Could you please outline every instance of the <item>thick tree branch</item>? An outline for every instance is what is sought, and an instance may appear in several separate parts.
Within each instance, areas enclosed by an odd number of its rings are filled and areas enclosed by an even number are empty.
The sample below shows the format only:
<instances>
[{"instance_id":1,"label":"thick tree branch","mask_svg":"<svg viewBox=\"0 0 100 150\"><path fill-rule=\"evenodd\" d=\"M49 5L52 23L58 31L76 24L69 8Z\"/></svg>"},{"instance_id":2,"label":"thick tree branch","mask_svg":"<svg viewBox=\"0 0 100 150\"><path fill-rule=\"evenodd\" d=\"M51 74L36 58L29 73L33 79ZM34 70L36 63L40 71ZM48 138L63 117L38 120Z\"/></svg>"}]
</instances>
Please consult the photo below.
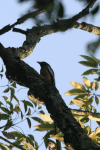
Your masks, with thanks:
<instances>
[{"instance_id":1,"label":"thick tree branch","mask_svg":"<svg viewBox=\"0 0 100 150\"><path fill-rule=\"evenodd\" d=\"M3 60L6 67L6 75L8 79L13 80L19 84L25 86L29 88L29 93L30 93L36 98L43 101L45 104L48 111L51 115L52 118L55 122L57 126L63 134L64 136L64 140L65 144L71 144L72 147L76 150L98 150L100 149L97 145L92 142L90 138L86 135L80 125L73 116L70 110L66 105L64 101L60 95L57 89L50 84L48 80L48 83L47 80L41 76L32 68L24 62L16 58L13 54L14 53L10 53L10 50L5 49L0 43L0 55Z\"/></svg>"},{"instance_id":2,"label":"thick tree branch","mask_svg":"<svg viewBox=\"0 0 100 150\"><path fill-rule=\"evenodd\" d=\"M100 28L98 28L94 29L90 27L89 29L86 29L86 27L83 28L81 24L81 27L79 25L76 21L78 20L89 13L89 10L93 5L96 1L97 0L92 0L90 4L84 9L82 11L71 18L63 20L59 20L53 24L51 25L47 25L36 27L31 28L33 29L29 29L26 31L22 31L24 30L14 28L13 31L19 32L26 35L26 39L23 44L22 47L16 48L10 48L10 52L11 50L12 52L15 56L20 58L21 59L22 59L30 55L33 51L33 50L38 42L40 41L40 38L46 35L62 31L65 31L73 27L77 28L82 28L83 29L90 32L90 31L96 34L98 32L98 33L99 35ZM29 14L31 15L27 16L29 15L22 16L24 17L19 18L17 22L10 26L11 25L8 25L2 29L1 30L0 34L2 34L8 31L13 27L19 23L21 23L27 19L28 19L29 16L33 15L33 17L39 14L40 13L42 13L44 9L42 7L41 9L35 12ZM99 30L97 32L97 29Z\"/></svg>"}]
</instances>

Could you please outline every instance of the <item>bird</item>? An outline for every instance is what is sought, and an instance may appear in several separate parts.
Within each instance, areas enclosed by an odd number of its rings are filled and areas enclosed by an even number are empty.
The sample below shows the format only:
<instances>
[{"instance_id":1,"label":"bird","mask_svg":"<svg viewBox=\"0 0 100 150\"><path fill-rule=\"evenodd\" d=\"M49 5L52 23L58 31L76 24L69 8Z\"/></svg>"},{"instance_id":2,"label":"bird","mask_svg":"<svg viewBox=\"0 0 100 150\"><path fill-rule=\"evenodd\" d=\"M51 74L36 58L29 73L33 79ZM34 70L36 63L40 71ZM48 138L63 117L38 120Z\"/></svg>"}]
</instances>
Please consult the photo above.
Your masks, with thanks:
<instances>
[{"instance_id":1,"label":"bird","mask_svg":"<svg viewBox=\"0 0 100 150\"><path fill-rule=\"evenodd\" d=\"M55 86L55 75L53 70L50 65L46 62L42 61L44 62L41 62L37 61L37 63L39 63L41 67L40 71L40 75L41 75L46 78L46 79L50 81L51 84Z\"/></svg>"}]
</instances>

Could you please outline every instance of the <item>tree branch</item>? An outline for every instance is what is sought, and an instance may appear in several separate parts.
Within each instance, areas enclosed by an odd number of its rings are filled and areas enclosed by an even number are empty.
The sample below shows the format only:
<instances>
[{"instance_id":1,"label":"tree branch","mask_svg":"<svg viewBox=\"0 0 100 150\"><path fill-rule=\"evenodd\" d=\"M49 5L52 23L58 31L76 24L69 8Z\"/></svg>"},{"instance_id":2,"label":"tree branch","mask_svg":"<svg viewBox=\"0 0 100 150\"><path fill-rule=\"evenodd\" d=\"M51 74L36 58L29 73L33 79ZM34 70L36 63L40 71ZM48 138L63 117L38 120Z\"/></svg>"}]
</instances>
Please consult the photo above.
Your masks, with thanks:
<instances>
[{"instance_id":1,"label":"tree branch","mask_svg":"<svg viewBox=\"0 0 100 150\"><path fill-rule=\"evenodd\" d=\"M21 146L17 144L17 145L14 143L12 143L6 139L0 136L0 140L1 139L6 142L13 146L14 147L18 148L22 150L27 150L21 147L23 146Z\"/></svg>"},{"instance_id":2,"label":"tree branch","mask_svg":"<svg viewBox=\"0 0 100 150\"><path fill-rule=\"evenodd\" d=\"M64 136L64 140L65 144L71 144L72 147L76 150L87 150L85 149L94 150L99 150L100 148L94 143L92 141L85 133L83 129L82 129L80 125L73 116L70 110L66 105L64 101L59 93L59 91L49 83L49 80L47 83L47 80L41 76L32 68L24 62L14 57L13 53L11 53L0 44L0 55L3 60L6 67L6 77L10 80L12 80L21 85L25 86L29 88L29 93L39 100L43 101L45 104L48 111L51 115L52 118L55 122L57 126L63 134Z\"/></svg>"},{"instance_id":3,"label":"tree branch","mask_svg":"<svg viewBox=\"0 0 100 150\"><path fill-rule=\"evenodd\" d=\"M96 35L100 35L100 27L97 27L91 24L89 24L84 22L80 23L76 22L75 21L74 28L78 29L78 28L85 31L93 33Z\"/></svg>"}]
</instances>

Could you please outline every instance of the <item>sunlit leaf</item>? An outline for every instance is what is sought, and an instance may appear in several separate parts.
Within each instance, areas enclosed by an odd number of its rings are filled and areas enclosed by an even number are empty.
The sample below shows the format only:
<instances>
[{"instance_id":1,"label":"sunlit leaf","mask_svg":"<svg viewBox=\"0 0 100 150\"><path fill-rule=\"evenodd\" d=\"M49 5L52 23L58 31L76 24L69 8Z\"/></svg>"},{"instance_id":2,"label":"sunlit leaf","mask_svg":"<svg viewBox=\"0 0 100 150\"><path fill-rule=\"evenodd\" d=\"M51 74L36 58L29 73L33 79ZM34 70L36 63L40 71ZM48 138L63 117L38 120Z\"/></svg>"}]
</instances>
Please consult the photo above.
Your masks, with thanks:
<instances>
[{"instance_id":1,"label":"sunlit leaf","mask_svg":"<svg viewBox=\"0 0 100 150\"><path fill-rule=\"evenodd\" d=\"M9 101L9 98L5 96L1 96L3 97L5 101Z\"/></svg>"},{"instance_id":2,"label":"sunlit leaf","mask_svg":"<svg viewBox=\"0 0 100 150\"><path fill-rule=\"evenodd\" d=\"M91 85L91 89L92 91L95 87L95 82L92 82Z\"/></svg>"},{"instance_id":3,"label":"sunlit leaf","mask_svg":"<svg viewBox=\"0 0 100 150\"><path fill-rule=\"evenodd\" d=\"M80 108L85 110L86 108L86 104L85 103L78 100L72 99L73 103L80 107Z\"/></svg>"},{"instance_id":4,"label":"sunlit leaf","mask_svg":"<svg viewBox=\"0 0 100 150\"><path fill-rule=\"evenodd\" d=\"M68 91L64 94L67 95L78 95L85 94L85 91L80 89L73 89Z\"/></svg>"},{"instance_id":5,"label":"sunlit leaf","mask_svg":"<svg viewBox=\"0 0 100 150\"><path fill-rule=\"evenodd\" d=\"M1 150L7 150L7 148L5 148L5 145L1 143L0 142L0 146Z\"/></svg>"},{"instance_id":6,"label":"sunlit leaf","mask_svg":"<svg viewBox=\"0 0 100 150\"><path fill-rule=\"evenodd\" d=\"M100 117L95 117L90 115L90 116L87 117L91 120L97 121L100 121Z\"/></svg>"},{"instance_id":7,"label":"sunlit leaf","mask_svg":"<svg viewBox=\"0 0 100 150\"><path fill-rule=\"evenodd\" d=\"M72 81L72 82L69 83L73 86L73 87L77 89L81 89L86 91L85 87L83 87L85 86L77 82Z\"/></svg>"},{"instance_id":8,"label":"sunlit leaf","mask_svg":"<svg viewBox=\"0 0 100 150\"><path fill-rule=\"evenodd\" d=\"M90 88L91 84L90 80L87 79L89 78L83 77L83 83L87 86L85 87Z\"/></svg>"},{"instance_id":9,"label":"sunlit leaf","mask_svg":"<svg viewBox=\"0 0 100 150\"><path fill-rule=\"evenodd\" d=\"M95 82L95 89L96 91L99 87L99 83L97 82Z\"/></svg>"},{"instance_id":10,"label":"sunlit leaf","mask_svg":"<svg viewBox=\"0 0 100 150\"><path fill-rule=\"evenodd\" d=\"M50 138L52 138L52 137L60 141L64 141L64 137L62 133L59 133L55 135L50 135Z\"/></svg>"},{"instance_id":11,"label":"sunlit leaf","mask_svg":"<svg viewBox=\"0 0 100 150\"><path fill-rule=\"evenodd\" d=\"M43 114L39 114L44 121L47 122L53 122L53 121L50 116L51 115Z\"/></svg>"},{"instance_id":12,"label":"sunlit leaf","mask_svg":"<svg viewBox=\"0 0 100 150\"><path fill-rule=\"evenodd\" d=\"M55 147L56 143L53 140L50 140L50 139L44 139L44 144L45 144L45 146L47 148L48 146L50 146L51 143L53 145L53 147ZM53 144L54 144L54 145ZM54 148L55 149L55 148Z\"/></svg>"}]
</instances>

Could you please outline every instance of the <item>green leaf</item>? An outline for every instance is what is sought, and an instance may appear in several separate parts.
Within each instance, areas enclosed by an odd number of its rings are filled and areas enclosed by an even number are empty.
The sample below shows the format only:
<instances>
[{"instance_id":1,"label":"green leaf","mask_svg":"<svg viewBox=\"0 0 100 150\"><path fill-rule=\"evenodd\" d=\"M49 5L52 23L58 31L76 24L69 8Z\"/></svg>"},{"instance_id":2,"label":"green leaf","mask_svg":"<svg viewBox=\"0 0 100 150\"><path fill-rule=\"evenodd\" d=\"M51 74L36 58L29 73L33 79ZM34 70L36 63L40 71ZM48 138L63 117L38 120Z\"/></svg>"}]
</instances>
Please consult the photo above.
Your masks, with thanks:
<instances>
[{"instance_id":1,"label":"green leaf","mask_svg":"<svg viewBox=\"0 0 100 150\"><path fill-rule=\"evenodd\" d=\"M34 136L30 134L27 135L31 138L31 140L35 141L34 140Z\"/></svg>"},{"instance_id":2,"label":"green leaf","mask_svg":"<svg viewBox=\"0 0 100 150\"><path fill-rule=\"evenodd\" d=\"M81 94L83 95L79 95L74 98L74 99L79 100L83 100L85 97L86 96L88 95L86 94Z\"/></svg>"},{"instance_id":3,"label":"green leaf","mask_svg":"<svg viewBox=\"0 0 100 150\"><path fill-rule=\"evenodd\" d=\"M35 126L34 129L35 127L37 131L41 131L54 130L54 124L53 124L45 123L47 124L43 124Z\"/></svg>"},{"instance_id":4,"label":"green leaf","mask_svg":"<svg viewBox=\"0 0 100 150\"><path fill-rule=\"evenodd\" d=\"M16 105L14 109L15 112L19 113L21 110L19 107L19 105Z\"/></svg>"},{"instance_id":5,"label":"green leaf","mask_svg":"<svg viewBox=\"0 0 100 150\"><path fill-rule=\"evenodd\" d=\"M44 139L49 138L50 138L50 135L55 135L55 131L53 130L48 131L45 135L44 138Z\"/></svg>"},{"instance_id":6,"label":"green leaf","mask_svg":"<svg viewBox=\"0 0 100 150\"><path fill-rule=\"evenodd\" d=\"M15 89L16 87L16 82L14 82L10 85L13 86Z\"/></svg>"},{"instance_id":7,"label":"green leaf","mask_svg":"<svg viewBox=\"0 0 100 150\"><path fill-rule=\"evenodd\" d=\"M96 68L97 64L96 59L95 61L92 57L84 55L79 55L82 57L87 60L94 65L95 65Z\"/></svg>"},{"instance_id":8,"label":"green leaf","mask_svg":"<svg viewBox=\"0 0 100 150\"><path fill-rule=\"evenodd\" d=\"M38 150L39 146L37 142L35 140L35 149Z\"/></svg>"},{"instance_id":9,"label":"green leaf","mask_svg":"<svg viewBox=\"0 0 100 150\"><path fill-rule=\"evenodd\" d=\"M99 87L99 83L97 82L95 82L95 89L96 91Z\"/></svg>"},{"instance_id":10,"label":"green leaf","mask_svg":"<svg viewBox=\"0 0 100 150\"><path fill-rule=\"evenodd\" d=\"M6 113L10 115L11 113L7 108L3 107L1 107L1 111L2 110Z\"/></svg>"},{"instance_id":11,"label":"green leaf","mask_svg":"<svg viewBox=\"0 0 100 150\"><path fill-rule=\"evenodd\" d=\"M89 120L89 118L87 117L85 117L80 120L83 124L84 124L88 122Z\"/></svg>"},{"instance_id":12,"label":"green leaf","mask_svg":"<svg viewBox=\"0 0 100 150\"><path fill-rule=\"evenodd\" d=\"M29 118L26 118L28 123L29 128L31 128L31 122Z\"/></svg>"},{"instance_id":13,"label":"green leaf","mask_svg":"<svg viewBox=\"0 0 100 150\"><path fill-rule=\"evenodd\" d=\"M95 57L91 54L90 55L98 64L100 60Z\"/></svg>"},{"instance_id":14,"label":"green leaf","mask_svg":"<svg viewBox=\"0 0 100 150\"><path fill-rule=\"evenodd\" d=\"M23 114L21 110L21 122L23 119Z\"/></svg>"},{"instance_id":15,"label":"green leaf","mask_svg":"<svg viewBox=\"0 0 100 150\"><path fill-rule=\"evenodd\" d=\"M44 142L46 149L49 145L50 142L52 145L54 144L55 146L57 144L52 140L48 139L44 139ZM52 143L53 143L53 144L52 144Z\"/></svg>"},{"instance_id":16,"label":"green leaf","mask_svg":"<svg viewBox=\"0 0 100 150\"><path fill-rule=\"evenodd\" d=\"M73 89L68 91L64 94L67 95L78 95L85 94L87 93L83 90L79 89Z\"/></svg>"},{"instance_id":17,"label":"green leaf","mask_svg":"<svg viewBox=\"0 0 100 150\"><path fill-rule=\"evenodd\" d=\"M92 74L96 74L98 70L96 69L90 69L86 71L81 75L87 75Z\"/></svg>"},{"instance_id":18,"label":"green leaf","mask_svg":"<svg viewBox=\"0 0 100 150\"><path fill-rule=\"evenodd\" d=\"M9 98L5 96L1 96L3 97L5 101L9 101Z\"/></svg>"},{"instance_id":19,"label":"green leaf","mask_svg":"<svg viewBox=\"0 0 100 150\"><path fill-rule=\"evenodd\" d=\"M3 92L5 93L9 92L9 88L10 87L6 88Z\"/></svg>"},{"instance_id":20,"label":"green leaf","mask_svg":"<svg viewBox=\"0 0 100 150\"><path fill-rule=\"evenodd\" d=\"M19 101L15 95L13 95L13 97L16 101L19 105Z\"/></svg>"},{"instance_id":21,"label":"green leaf","mask_svg":"<svg viewBox=\"0 0 100 150\"><path fill-rule=\"evenodd\" d=\"M10 105L10 111L14 110L13 109L13 104L10 102L6 101L6 103Z\"/></svg>"},{"instance_id":22,"label":"green leaf","mask_svg":"<svg viewBox=\"0 0 100 150\"><path fill-rule=\"evenodd\" d=\"M12 100L12 99L14 96L15 91L14 88L10 88L11 92L11 102Z\"/></svg>"},{"instance_id":23,"label":"green leaf","mask_svg":"<svg viewBox=\"0 0 100 150\"><path fill-rule=\"evenodd\" d=\"M83 77L83 83L87 86L85 87L90 88L91 87L91 83L90 80L87 79L89 78Z\"/></svg>"},{"instance_id":24,"label":"green leaf","mask_svg":"<svg viewBox=\"0 0 100 150\"><path fill-rule=\"evenodd\" d=\"M76 82L73 81L69 83L76 89L81 89L86 91L85 87L83 87L85 86L77 82Z\"/></svg>"},{"instance_id":25,"label":"green leaf","mask_svg":"<svg viewBox=\"0 0 100 150\"><path fill-rule=\"evenodd\" d=\"M90 97L88 100L88 104L92 104L94 97L94 96Z\"/></svg>"},{"instance_id":26,"label":"green leaf","mask_svg":"<svg viewBox=\"0 0 100 150\"><path fill-rule=\"evenodd\" d=\"M11 134L15 137L21 138L22 137L23 137L22 133L18 132L10 132L10 134Z\"/></svg>"},{"instance_id":27,"label":"green leaf","mask_svg":"<svg viewBox=\"0 0 100 150\"><path fill-rule=\"evenodd\" d=\"M42 110L38 112L42 113L40 114L45 114L43 110Z\"/></svg>"},{"instance_id":28,"label":"green leaf","mask_svg":"<svg viewBox=\"0 0 100 150\"><path fill-rule=\"evenodd\" d=\"M31 117L31 118L41 124L44 124L44 121L41 119L37 117Z\"/></svg>"},{"instance_id":29,"label":"green leaf","mask_svg":"<svg viewBox=\"0 0 100 150\"><path fill-rule=\"evenodd\" d=\"M92 82L91 85L91 89L92 91L95 87L95 82Z\"/></svg>"},{"instance_id":30,"label":"green leaf","mask_svg":"<svg viewBox=\"0 0 100 150\"><path fill-rule=\"evenodd\" d=\"M38 109L42 109L41 105L39 103L38 105Z\"/></svg>"},{"instance_id":31,"label":"green leaf","mask_svg":"<svg viewBox=\"0 0 100 150\"><path fill-rule=\"evenodd\" d=\"M4 130L8 130L13 124L12 120L10 119L9 119L6 124L4 128Z\"/></svg>"},{"instance_id":32,"label":"green leaf","mask_svg":"<svg viewBox=\"0 0 100 150\"><path fill-rule=\"evenodd\" d=\"M97 105L99 104L99 100L97 96L95 96L95 101Z\"/></svg>"},{"instance_id":33,"label":"green leaf","mask_svg":"<svg viewBox=\"0 0 100 150\"><path fill-rule=\"evenodd\" d=\"M27 144L28 143L30 143L34 148L34 145L32 139L30 137L26 137Z\"/></svg>"},{"instance_id":34,"label":"green leaf","mask_svg":"<svg viewBox=\"0 0 100 150\"><path fill-rule=\"evenodd\" d=\"M79 63L85 66L90 67L95 67L96 69L95 65L87 61L80 61Z\"/></svg>"},{"instance_id":35,"label":"green leaf","mask_svg":"<svg viewBox=\"0 0 100 150\"><path fill-rule=\"evenodd\" d=\"M6 139L15 139L15 137L11 134L7 132L3 131L2 130L2 134L6 137L8 138Z\"/></svg>"},{"instance_id":36,"label":"green leaf","mask_svg":"<svg viewBox=\"0 0 100 150\"><path fill-rule=\"evenodd\" d=\"M21 101L24 103L25 113L27 110L27 106L29 106L33 107L33 104L31 102L24 100Z\"/></svg>"},{"instance_id":37,"label":"green leaf","mask_svg":"<svg viewBox=\"0 0 100 150\"><path fill-rule=\"evenodd\" d=\"M0 114L0 120L3 120L10 119L10 116L6 114Z\"/></svg>"},{"instance_id":38,"label":"green leaf","mask_svg":"<svg viewBox=\"0 0 100 150\"><path fill-rule=\"evenodd\" d=\"M31 109L29 107L27 115L31 115Z\"/></svg>"}]
</instances>

